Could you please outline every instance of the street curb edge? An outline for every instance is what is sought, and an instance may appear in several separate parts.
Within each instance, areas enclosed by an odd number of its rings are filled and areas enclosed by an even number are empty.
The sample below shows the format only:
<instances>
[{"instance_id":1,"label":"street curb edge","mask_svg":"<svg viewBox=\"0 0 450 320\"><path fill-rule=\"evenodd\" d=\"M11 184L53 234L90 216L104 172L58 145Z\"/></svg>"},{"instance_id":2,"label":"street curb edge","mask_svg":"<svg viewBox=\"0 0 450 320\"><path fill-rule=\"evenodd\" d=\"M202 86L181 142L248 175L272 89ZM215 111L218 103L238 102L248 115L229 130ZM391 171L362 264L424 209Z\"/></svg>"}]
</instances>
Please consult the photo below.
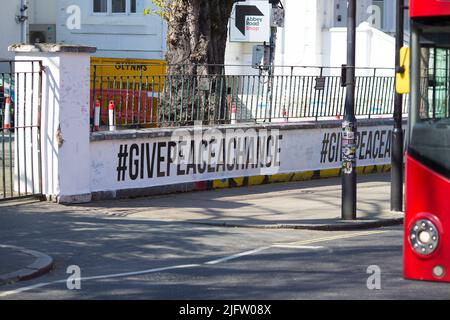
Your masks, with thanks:
<instances>
[{"instance_id":1,"label":"street curb edge","mask_svg":"<svg viewBox=\"0 0 450 320\"><path fill-rule=\"evenodd\" d=\"M384 219L376 221L350 222L341 222L342 224L295 224L271 224L261 225L239 224L218 223L210 222L189 222L190 224L194 224L198 225L219 227L236 228L270 229L290 229L303 230L326 231L343 231L360 230L378 228L399 225L403 225L403 218L395 218L391 219Z\"/></svg>"},{"instance_id":2,"label":"street curb edge","mask_svg":"<svg viewBox=\"0 0 450 320\"><path fill-rule=\"evenodd\" d=\"M12 249L28 255L32 256L36 258L34 262L27 266L16 271L0 275L0 285L11 284L21 281L28 280L41 276L47 273L54 268L54 264L53 259L49 256L43 253L33 250L31 250L20 247L9 245L0 245L0 247Z\"/></svg>"}]
</instances>

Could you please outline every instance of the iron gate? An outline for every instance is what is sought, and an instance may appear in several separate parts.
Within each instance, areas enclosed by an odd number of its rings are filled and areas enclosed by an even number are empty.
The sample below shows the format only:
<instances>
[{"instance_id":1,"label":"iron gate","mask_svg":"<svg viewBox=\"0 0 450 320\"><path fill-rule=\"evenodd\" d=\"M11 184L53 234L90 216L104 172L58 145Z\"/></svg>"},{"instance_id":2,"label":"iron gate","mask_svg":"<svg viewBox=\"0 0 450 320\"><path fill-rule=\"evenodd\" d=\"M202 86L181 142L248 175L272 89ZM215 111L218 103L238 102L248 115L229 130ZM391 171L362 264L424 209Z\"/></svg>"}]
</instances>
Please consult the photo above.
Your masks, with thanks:
<instances>
[{"instance_id":1,"label":"iron gate","mask_svg":"<svg viewBox=\"0 0 450 320\"><path fill-rule=\"evenodd\" d=\"M38 197L42 195L41 137L40 130L41 121L40 117L42 90L42 61L0 61L0 201L29 197Z\"/></svg>"}]
</instances>

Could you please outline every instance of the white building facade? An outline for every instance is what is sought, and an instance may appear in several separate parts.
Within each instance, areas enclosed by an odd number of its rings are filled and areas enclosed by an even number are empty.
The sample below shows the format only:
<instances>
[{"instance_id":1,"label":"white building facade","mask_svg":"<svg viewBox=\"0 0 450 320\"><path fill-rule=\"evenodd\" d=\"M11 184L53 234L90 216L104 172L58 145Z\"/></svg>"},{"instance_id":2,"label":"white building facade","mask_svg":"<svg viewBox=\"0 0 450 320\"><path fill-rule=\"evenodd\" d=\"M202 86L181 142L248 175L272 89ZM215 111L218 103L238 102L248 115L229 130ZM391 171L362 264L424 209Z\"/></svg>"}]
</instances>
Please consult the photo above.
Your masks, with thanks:
<instances>
[{"instance_id":1,"label":"white building facade","mask_svg":"<svg viewBox=\"0 0 450 320\"><path fill-rule=\"evenodd\" d=\"M164 59L166 26L162 18L151 12L155 8L150 0L58 0L57 31L56 37L58 42L69 44L80 44L98 47L95 56L117 58L156 59ZM78 11L80 15L79 25L75 21ZM150 8L150 14L144 14L145 8Z\"/></svg>"},{"instance_id":2,"label":"white building facade","mask_svg":"<svg viewBox=\"0 0 450 320\"><path fill-rule=\"evenodd\" d=\"M46 42L50 43L79 44L98 47L95 56L117 58L156 59L164 59L166 26L162 18L152 12L155 8L150 0L9 0L2 2L2 8L0 15L0 59L11 59L14 55L7 51L10 44L23 42L38 43ZM28 9L22 14L27 17L24 21L24 35L21 34L21 23L16 22L16 16L20 15L19 9L22 3ZM143 14L146 8L150 9L148 14Z\"/></svg>"},{"instance_id":3,"label":"white building facade","mask_svg":"<svg viewBox=\"0 0 450 320\"><path fill-rule=\"evenodd\" d=\"M27 37L32 42L53 42L69 44L79 44L98 47L95 56L117 58L154 59L164 59L167 26L161 17L152 13L154 7L151 0L23 0L27 5ZM346 34L347 0L281 0L285 10L285 26L277 31L275 55L274 64L279 65L316 66L329 66L338 67L346 62ZM394 67L394 58L395 0L358 0L357 56L356 65L363 67ZM4 59L13 57L7 50L7 46L12 43L22 42L20 24L16 22L21 0L9 0L3 2L0 20L0 58ZM228 42L225 64L240 65L251 65L253 46L259 43ZM150 8L150 14L144 14L144 8Z\"/></svg>"},{"instance_id":4,"label":"white building facade","mask_svg":"<svg viewBox=\"0 0 450 320\"><path fill-rule=\"evenodd\" d=\"M274 65L293 66L324 66L339 67L346 62L346 48L347 0L281 0L285 11L285 23L284 28L277 28L275 56ZM395 39L393 35L395 31L395 1L389 0L359 0L357 10L357 22L356 63L357 67L379 67L394 68ZM252 48L259 43L236 43L231 42L227 45L226 64L252 65ZM248 73L248 68L240 70Z\"/></svg>"}]
</instances>

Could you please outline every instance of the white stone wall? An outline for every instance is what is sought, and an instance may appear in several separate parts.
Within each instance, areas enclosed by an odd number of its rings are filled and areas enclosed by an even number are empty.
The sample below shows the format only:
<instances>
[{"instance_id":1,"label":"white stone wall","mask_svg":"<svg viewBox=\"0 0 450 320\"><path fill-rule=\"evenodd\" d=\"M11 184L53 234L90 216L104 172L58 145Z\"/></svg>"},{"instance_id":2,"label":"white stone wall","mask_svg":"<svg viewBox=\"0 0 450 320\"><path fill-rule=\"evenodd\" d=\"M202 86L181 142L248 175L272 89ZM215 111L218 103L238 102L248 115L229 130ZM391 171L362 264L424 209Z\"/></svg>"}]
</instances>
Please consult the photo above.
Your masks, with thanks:
<instances>
[{"instance_id":1,"label":"white stone wall","mask_svg":"<svg viewBox=\"0 0 450 320\"><path fill-rule=\"evenodd\" d=\"M211 129L205 133L202 128L184 128L176 130L166 129L128 130L95 133L90 136L89 125L89 75L90 53L94 48L60 46L56 45L34 46L12 46L16 53L16 60L41 60L44 67L42 83L41 126L42 182L44 196L62 203L89 202L93 193L171 185L218 179L337 168L341 167L341 127L339 121L324 123L303 123L260 125L246 125ZM365 166L390 163L391 124L380 119L362 121L358 127L359 143L357 166ZM27 90L25 95L25 86L19 83L18 91L22 97L17 112L24 115L15 118L19 126L28 126L38 119L36 108L30 108L29 104L38 102L36 98L30 99L30 94L39 95L39 90ZM16 137L19 159L38 157L36 131L18 130ZM16 157L15 171L30 172L31 163L19 164ZM30 72L26 63L17 62L19 72ZM29 189L30 179L21 175L21 191L26 183ZM252 145L244 141L253 137Z\"/></svg>"},{"instance_id":2,"label":"white stone wall","mask_svg":"<svg viewBox=\"0 0 450 320\"><path fill-rule=\"evenodd\" d=\"M19 13L20 0L7 0L7 1L1 1L0 18L0 60L13 59L15 54L8 52L8 47L11 43L15 43L20 42L21 38L20 24L16 24L15 17ZM0 72L7 70L0 65Z\"/></svg>"},{"instance_id":3,"label":"white stone wall","mask_svg":"<svg viewBox=\"0 0 450 320\"><path fill-rule=\"evenodd\" d=\"M299 172L336 168L341 168L341 129L338 125L330 128L301 127L293 129L273 127L272 132L270 128L252 127L243 127L229 133L224 132L216 136L215 142L206 146L201 145L201 138L212 136L200 134L196 141L194 134L190 135L196 142L195 157L187 157L186 148L177 142L169 151L169 141L175 142L180 141L169 136L161 137L160 133L147 138L132 137L126 138L125 135L132 136L129 132L122 132L124 136L109 137L104 140L91 142L90 163L91 191L98 192L151 187L218 179ZM266 136L271 135L278 138L270 143L272 152L269 153L273 162L269 167L237 167L217 170L216 165L222 148L220 142L222 137L226 139L235 136L243 139L247 137L257 136L256 131L261 138L263 130L267 131ZM390 142L392 126L387 124L376 124L372 126L361 125L357 128L361 147L357 151L357 165L362 166L390 164L391 147ZM180 149L188 159L195 159L195 169L201 162L196 159L212 159L204 172L200 172L196 169L186 170L186 162L179 161L169 162L169 154L174 155L179 154ZM225 152L228 163L232 164L234 158L238 153L230 144L225 143ZM248 159L248 153L244 152L244 159ZM215 154L211 158L208 154ZM273 165L276 161L280 165ZM229 153L234 155L228 158ZM206 138L205 141L212 141Z\"/></svg>"},{"instance_id":4,"label":"white stone wall","mask_svg":"<svg viewBox=\"0 0 450 320\"><path fill-rule=\"evenodd\" d=\"M16 61L31 60L41 60L44 70L42 74L41 129L42 178L43 194L50 199L62 202L90 201L90 182L89 163L90 159L89 136L89 96L90 54L86 52L75 52L59 51L58 46L54 46L48 51L37 50L32 46L22 46L15 49ZM24 155L30 153L30 141L35 141L35 132L19 130L16 137L19 157L24 160ZM19 126L29 124L31 117L35 122L38 115L31 116L31 110L37 111L37 99L33 100L34 107L30 105L32 100L28 97L25 104L19 104L25 110L17 110L27 116L17 118ZM23 62L16 63L19 72L25 72L30 65ZM25 89L23 84L18 84L18 91ZM38 95L39 91L35 85L34 95ZM32 93L28 84L27 89L28 95ZM25 168L21 168L19 172L25 172ZM26 167L32 165L28 161ZM21 183L25 183L22 175ZM28 167L27 172L32 172ZM33 150L37 150L35 145ZM25 190L22 185L21 190Z\"/></svg>"}]
</instances>

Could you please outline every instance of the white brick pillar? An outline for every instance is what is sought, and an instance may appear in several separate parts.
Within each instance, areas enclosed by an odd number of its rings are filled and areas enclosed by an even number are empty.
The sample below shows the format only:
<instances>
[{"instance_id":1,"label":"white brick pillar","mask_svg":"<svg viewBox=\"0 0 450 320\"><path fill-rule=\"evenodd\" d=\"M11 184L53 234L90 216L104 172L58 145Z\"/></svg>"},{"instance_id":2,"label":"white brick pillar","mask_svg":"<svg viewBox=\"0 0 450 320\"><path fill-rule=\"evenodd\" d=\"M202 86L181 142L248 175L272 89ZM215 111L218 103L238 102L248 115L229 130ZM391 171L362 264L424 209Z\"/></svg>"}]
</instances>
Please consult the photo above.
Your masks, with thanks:
<instances>
[{"instance_id":1,"label":"white brick pillar","mask_svg":"<svg viewBox=\"0 0 450 320\"><path fill-rule=\"evenodd\" d=\"M91 200L90 181L90 131L89 117L90 89L90 54L96 51L96 48L83 46L56 44L38 44L36 45L10 45L9 50L15 52L15 61L32 60L41 60L44 68L42 74L41 127L42 191L47 199L63 203L70 203L87 202ZM31 140L17 137L17 154L25 153L29 147L26 143ZM16 72L26 72L31 64L16 62ZM24 125L19 118L17 125ZM25 104L25 113L29 111Z\"/></svg>"}]
</instances>

